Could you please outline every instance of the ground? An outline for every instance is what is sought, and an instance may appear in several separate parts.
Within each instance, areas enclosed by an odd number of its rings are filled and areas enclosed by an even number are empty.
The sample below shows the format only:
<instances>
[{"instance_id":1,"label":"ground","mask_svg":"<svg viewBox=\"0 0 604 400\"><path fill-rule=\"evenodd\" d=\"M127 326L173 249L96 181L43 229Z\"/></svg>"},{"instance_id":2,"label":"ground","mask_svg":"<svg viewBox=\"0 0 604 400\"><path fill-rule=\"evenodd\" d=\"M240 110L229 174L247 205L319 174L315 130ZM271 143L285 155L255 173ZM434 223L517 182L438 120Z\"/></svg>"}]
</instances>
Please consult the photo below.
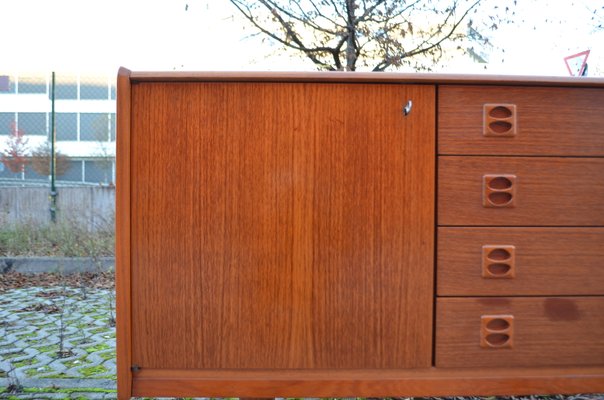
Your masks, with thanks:
<instances>
[{"instance_id":1,"label":"ground","mask_svg":"<svg viewBox=\"0 0 604 400\"><path fill-rule=\"evenodd\" d=\"M0 393L0 398L94 398L99 399L115 397L115 307L112 274L76 274L64 277L54 274L26 275L12 273L0 275Z\"/></svg>"}]
</instances>

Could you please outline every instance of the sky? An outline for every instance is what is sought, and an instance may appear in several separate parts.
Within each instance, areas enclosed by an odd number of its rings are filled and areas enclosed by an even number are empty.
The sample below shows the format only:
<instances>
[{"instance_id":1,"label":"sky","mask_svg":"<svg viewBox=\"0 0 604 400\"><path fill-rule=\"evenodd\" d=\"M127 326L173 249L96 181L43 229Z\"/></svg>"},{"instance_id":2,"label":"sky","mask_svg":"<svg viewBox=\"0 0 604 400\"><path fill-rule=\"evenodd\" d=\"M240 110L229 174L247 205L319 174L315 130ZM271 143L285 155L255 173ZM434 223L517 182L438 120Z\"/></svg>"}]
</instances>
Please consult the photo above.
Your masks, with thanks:
<instances>
[{"instance_id":1,"label":"sky","mask_svg":"<svg viewBox=\"0 0 604 400\"><path fill-rule=\"evenodd\" d=\"M0 54L0 72L27 71L35 72L42 71L113 72L121 65L134 70L312 70L314 65L304 60L287 55L276 46L267 44L246 24L227 0L0 0L2 50ZM562 58L587 49L591 50L589 61L589 76L604 76L604 31L594 32L591 25L589 8L604 5L604 0L577 0L573 1L541 0L519 0L516 9L517 23L501 26L499 30L489 34L495 47L487 67L471 65L465 57L437 68L439 72L477 72L537 75L568 75ZM551 23L539 22L544 20L555 21Z\"/></svg>"}]
</instances>

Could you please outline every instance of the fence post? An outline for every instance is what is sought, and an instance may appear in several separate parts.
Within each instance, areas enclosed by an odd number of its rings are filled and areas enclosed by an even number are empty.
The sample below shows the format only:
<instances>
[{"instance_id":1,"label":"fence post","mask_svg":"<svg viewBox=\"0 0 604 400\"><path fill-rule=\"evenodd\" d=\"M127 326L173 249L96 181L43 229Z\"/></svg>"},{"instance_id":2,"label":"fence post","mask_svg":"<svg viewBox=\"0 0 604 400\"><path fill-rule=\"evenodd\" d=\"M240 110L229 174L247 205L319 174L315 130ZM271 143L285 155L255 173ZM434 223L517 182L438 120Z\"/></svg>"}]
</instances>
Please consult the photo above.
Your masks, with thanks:
<instances>
[{"instance_id":1,"label":"fence post","mask_svg":"<svg viewBox=\"0 0 604 400\"><path fill-rule=\"evenodd\" d=\"M56 201L57 193L55 184L56 172L56 159L55 144L56 140L55 117L55 73L53 70L52 74L51 91L51 145L50 168L51 181L50 202L50 214L51 222L56 223Z\"/></svg>"}]
</instances>

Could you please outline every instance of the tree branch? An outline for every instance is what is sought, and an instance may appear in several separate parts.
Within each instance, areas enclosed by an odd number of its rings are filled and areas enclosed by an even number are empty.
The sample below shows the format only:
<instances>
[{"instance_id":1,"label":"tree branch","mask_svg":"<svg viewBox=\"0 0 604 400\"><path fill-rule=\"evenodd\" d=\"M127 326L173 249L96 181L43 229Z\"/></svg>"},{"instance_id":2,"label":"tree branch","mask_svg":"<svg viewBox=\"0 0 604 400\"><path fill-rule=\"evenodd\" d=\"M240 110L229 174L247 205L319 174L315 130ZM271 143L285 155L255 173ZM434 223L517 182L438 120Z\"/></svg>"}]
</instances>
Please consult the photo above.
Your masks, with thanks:
<instances>
[{"instance_id":1,"label":"tree branch","mask_svg":"<svg viewBox=\"0 0 604 400\"><path fill-rule=\"evenodd\" d=\"M316 4L314 0L308 0L308 1L312 6L316 12L318 16L325 19L330 22L335 26L342 28L344 28L345 27L338 23L337 24L336 19L328 18L319 8ZM296 1L297 7L301 7L300 3Z\"/></svg>"},{"instance_id":2,"label":"tree branch","mask_svg":"<svg viewBox=\"0 0 604 400\"><path fill-rule=\"evenodd\" d=\"M332 4L334 11L342 20L346 21L346 17L340 12L340 10L333 0L330 0L331 5Z\"/></svg>"},{"instance_id":3,"label":"tree branch","mask_svg":"<svg viewBox=\"0 0 604 400\"><path fill-rule=\"evenodd\" d=\"M479 4L481 0L476 0L470 7L469 6L458 21L454 23L453 27L435 43L430 43L430 40L435 37L438 33L442 32L441 28L446 25L451 16L455 13L456 7L453 7L443 22L438 28L430 37L426 39L412 51L406 52L394 58L386 58L374 67L373 71L378 72L383 71L390 66L396 61L398 62L406 58L412 57L419 54L425 53L440 46L444 41L451 37L459 25L469 13L473 9ZM427 44L429 45L426 47L422 47Z\"/></svg>"},{"instance_id":4,"label":"tree branch","mask_svg":"<svg viewBox=\"0 0 604 400\"><path fill-rule=\"evenodd\" d=\"M337 34L337 32L323 27L313 22L312 20L302 8L298 2L295 2L303 16L299 16L291 12L287 11L287 10L280 6L276 2L265 0L260 2L264 4L267 3L288 17L312 28L318 31L333 35Z\"/></svg>"},{"instance_id":5,"label":"tree branch","mask_svg":"<svg viewBox=\"0 0 604 400\"><path fill-rule=\"evenodd\" d=\"M293 43L278 36L268 29L258 23L254 17L251 10L248 5L241 4L242 2L238 0L230 0L233 5L235 5L244 16L249 21L258 29L263 33L287 47L303 52L311 61L325 69L334 70L334 68L329 64L318 59L315 54L326 53L332 53L333 49L329 47L317 47L309 48L304 45L296 33L289 26L283 18L277 14L273 14L281 26L291 38ZM270 7L261 0L261 3L271 11Z\"/></svg>"}]
</instances>

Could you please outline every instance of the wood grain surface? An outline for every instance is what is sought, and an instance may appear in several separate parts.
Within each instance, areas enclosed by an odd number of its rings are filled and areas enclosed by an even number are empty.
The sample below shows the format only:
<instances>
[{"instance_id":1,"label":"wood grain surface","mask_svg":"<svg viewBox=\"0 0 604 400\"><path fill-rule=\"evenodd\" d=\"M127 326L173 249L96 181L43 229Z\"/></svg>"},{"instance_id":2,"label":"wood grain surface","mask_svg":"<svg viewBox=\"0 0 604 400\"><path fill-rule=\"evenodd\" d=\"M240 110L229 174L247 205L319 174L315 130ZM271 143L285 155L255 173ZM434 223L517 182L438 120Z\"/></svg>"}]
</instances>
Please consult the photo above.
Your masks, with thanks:
<instances>
[{"instance_id":1,"label":"wood grain surface","mask_svg":"<svg viewBox=\"0 0 604 400\"><path fill-rule=\"evenodd\" d=\"M438 225L525 226L604 226L604 158L496 157L472 157L443 156L439 158L438 187ZM488 208L483 206L483 175L515 175L514 208Z\"/></svg>"},{"instance_id":2,"label":"wood grain surface","mask_svg":"<svg viewBox=\"0 0 604 400\"><path fill-rule=\"evenodd\" d=\"M599 367L483 368L441 368L390 370L344 370L338 371L304 370L238 371L230 370L214 371L192 370L142 370L134 378L133 392L135 396L227 397L250 396L270 398L281 397L295 398L308 397L312 398L373 397L475 396L551 394L604 393L604 368Z\"/></svg>"},{"instance_id":3,"label":"wood grain surface","mask_svg":"<svg viewBox=\"0 0 604 400\"><path fill-rule=\"evenodd\" d=\"M212 369L295 368L406 368L431 366L432 335L434 187L434 87L393 85L204 83L187 84L141 83L133 85L132 162L132 362L143 368ZM413 112L405 118L400 110L409 98L413 100Z\"/></svg>"},{"instance_id":4,"label":"wood grain surface","mask_svg":"<svg viewBox=\"0 0 604 400\"><path fill-rule=\"evenodd\" d=\"M130 206L131 202L130 191L130 148L131 96L130 71L122 67L118 72L117 83L117 91L116 182L116 253L115 257L116 267L115 275L116 283L116 342L117 364L117 379L118 395L120 399L126 399L131 397L132 386L131 361L131 305L130 244L130 225L131 219Z\"/></svg>"},{"instance_id":5,"label":"wood grain surface","mask_svg":"<svg viewBox=\"0 0 604 400\"><path fill-rule=\"evenodd\" d=\"M453 86L439 86L438 119L438 150L440 154L525 155L598 156L604 156L604 136L601 131L604 124L604 89L564 88ZM483 108L484 104L514 104L516 109L516 135L512 137L489 137L483 135Z\"/></svg>"},{"instance_id":6,"label":"wood grain surface","mask_svg":"<svg viewBox=\"0 0 604 400\"><path fill-rule=\"evenodd\" d=\"M604 295L604 228L447 228L438 228L437 291L440 296L486 296L545 295ZM482 275L482 249L484 245L514 246L515 275L512 279L505 278L485 279Z\"/></svg>"},{"instance_id":7,"label":"wood grain surface","mask_svg":"<svg viewBox=\"0 0 604 400\"><path fill-rule=\"evenodd\" d=\"M507 367L533 367L544 366L601 365L604 358L604 297L507 297L495 298L438 298L437 303L436 332L436 368L473 367L498 368ZM485 348L480 346L481 315L512 315L514 319L513 336L513 346L509 348Z\"/></svg>"}]
</instances>

